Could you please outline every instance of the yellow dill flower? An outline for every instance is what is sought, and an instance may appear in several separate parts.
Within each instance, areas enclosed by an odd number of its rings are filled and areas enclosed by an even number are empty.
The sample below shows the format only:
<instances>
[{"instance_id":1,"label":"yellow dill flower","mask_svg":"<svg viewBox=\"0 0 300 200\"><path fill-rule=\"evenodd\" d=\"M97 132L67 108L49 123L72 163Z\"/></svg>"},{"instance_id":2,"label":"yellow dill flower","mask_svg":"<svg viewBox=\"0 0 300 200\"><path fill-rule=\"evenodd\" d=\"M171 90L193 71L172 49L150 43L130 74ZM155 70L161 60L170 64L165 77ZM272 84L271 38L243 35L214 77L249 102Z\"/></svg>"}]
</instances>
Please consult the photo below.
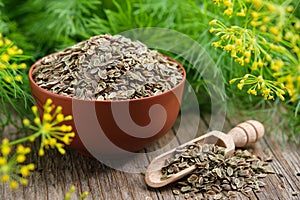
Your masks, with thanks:
<instances>
[{"instance_id":1,"label":"yellow dill flower","mask_svg":"<svg viewBox=\"0 0 300 200\"><path fill-rule=\"evenodd\" d=\"M234 79L232 79L228 82L231 84L235 83L238 79L236 78Z\"/></svg>"},{"instance_id":2,"label":"yellow dill flower","mask_svg":"<svg viewBox=\"0 0 300 200\"><path fill-rule=\"evenodd\" d=\"M64 119L64 115L61 113L59 113L56 117L56 118L58 122L62 122Z\"/></svg>"},{"instance_id":3,"label":"yellow dill flower","mask_svg":"<svg viewBox=\"0 0 300 200\"><path fill-rule=\"evenodd\" d=\"M285 77L287 83L292 83L293 81L293 79L292 74L291 76L290 74Z\"/></svg>"},{"instance_id":4,"label":"yellow dill flower","mask_svg":"<svg viewBox=\"0 0 300 200\"><path fill-rule=\"evenodd\" d=\"M250 91L251 94L256 96L257 95L257 91L253 89Z\"/></svg>"},{"instance_id":5,"label":"yellow dill flower","mask_svg":"<svg viewBox=\"0 0 300 200\"><path fill-rule=\"evenodd\" d=\"M209 32L212 33L218 30L214 28L210 28Z\"/></svg>"},{"instance_id":6,"label":"yellow dill flower","mask_svg":"<svg viewBox=\"0 0 300 200\"><path fill-rule=\"evenodd\" d=\"M270 68L273 70L278 72L279 71L280 71L284 63L283 62L281 59L277 59L279 60L275 60L271 62L271 64Z\"/></svg>"},{"instance_id":7,"label":"yellow dill flower","mask_svg":"<svg viewBox=\"0 0 300 200\"><path fill-rule=\"evenodd\" d=\"M245 84L239 83L237 86L239 90L242 90L244 85Z\"/></svg>"},{"instance_id":8,"label":"yellow dill flower","mask_svg":"<svg viewBox=\"0 0 300 200\"><path fill-rule=\"evenodd\" d=\"M18 182L13 180L14 181L9 182L11 183L9 184L12 189L18 189L19 187L19 186Z\"/></svg>"},{"instance_id":9,"label":"yellow dill flower","mask_svg":"<svg viewBox=\"0 0 300 200\"><path fill-rule=\"evenodd\" d=\"M286 7L286 11L288 12L292 12L294 9L295 8L291 5L290 5Z\"/></svg>"},{"instance_id":10,"label":"yellow dill flower","mask_svg":"<svg viewBox=\"0 0 300 200\"><path fill-rule=\"evenodd\" d=\"M1 60L5 62L9 62L10 60L10 56L4 53L3 53L0 58L1 58Z\"/></svg>"},{"instance_id":11,"label":"yellow dill flower","mask_svg":"<svg viewBox=\"0 0 300 200\"><path fill-rule=\"evenodd\" d=\"M259 17L259 13L255 11L251 11L251 14L254 19L258 18Z\"/></svg>"},{"instance_id":12,"label":"yellow dill flower","mask_svg":"<svg viewBox=\"0 0 300 200\"><path fill-rule=\"evenodd\" d=\"M11 83L12 82L12 78L10 76L6 76L5 78L4 76L4 79L7 83Z\"/></svg>"},{"instance_id":13,"label":"yellow dill flower","mask_svg":"<svg viewBox=\"0 0 300 200\"><path fill-rule=\"evenodd\" d=\"M54 148L57 143L57 139L55 138L51 138L48 140L48 144L52 147L50 148ZM63 138L62 141L64 141Z\"/></svg>"},{"instance_id":14,"label":"yellow dill flower","mask_svg":"<svg viewBox=\"0 0 300 200\"><path fill-rule=\"evenodd\" d=\"M246 15L246 13L244 9L243 9L235 15L243 17L247 16Z\"/></svg>"},{"instance_id":15,"label":"yellow dill flower","mask_svg":"<svg viewBox=\"0 0 300 200\"><path fill-rule=\"evenodd\" d=\"M260 30L263 32L266 32L267 31L267 27L265 25L261 25L263 26L260 26Z\"/></svg>"},{"instance_id":16,"label":"yellow dill flower","mask_svg":"<svg viewBox=\"0 0 300 200\"><path fill-rule=\"evenodd\" d=\"M234 6L233 5L231 1L232 0L224 0L223 2L225 6L230 7Z\"/></svg>"},{"instance_id":17,"label":"yellow dill flower","mask_svg":"<svg viewBox=\"0 0 300 200\"><path fill-rule=\"evenodd\" d=\"M0 181L3 183L5 183L9 181L10 177L7 175L5 174L0 176Z\"/></svg>"},{"instance_id":18,"label":"yellow dill flower","mask_svg":"<svg viewBox=\"0 0 300 200\"><path fill-rule=\"evenodd\" d=\"M260 59L257 63L257 66L261 67L264 66L264 61L263 63Z\"/></svg>"},{"instance_id":19,"label":"yellow dill flower","mask_svg":"<svg viewBox=\"0 0 300 200\"><path fill-rule=\"evenodd\" d=\"M240 80L239 84L237 84L237 89L242 90L245 85L250 86L250 87L247 91L247 93L255 96L260 92L264 99L267 100L274 100L274 94L276 94L283 102L285 98L282 96L286 94L285 93L284 90L279 88L283 88L285 89L284 85L280 84L280 83L268 80L265 80L261 75L257 77L251 74L247 74L240 78L235 78L235 80Z\"/></svg>"},{"instance_id":20,"label":"yellow dill flower","mask_svg":"<svg viewBox=\"0 0 300 200\"><path fill-rule=\"evenodd\" d=\"M44 113L43 118L43 120L48 122L52 120L52 117L50 113Z\"/></svg>"},{"instance_id":21,"label":"yellow dill flower","mask_svg":"<svg viewBox=\"0 0 300 200\"><path fill-rule=\"evenodd\" d=\"M251 74L245 74L243 78L244 81L248 79L250 75Z\"/></svg>"},{"instance_id":22,"label":"yellow dill flower","mask_svg":"<svg viewBox=\"0 0 300 200\"><path fill-rule=\"evenodd\" d=\"M69 191L65 194L64 199L65 200L69 200L70 199L72 194L73 194L76 189L77 188L73 185L72 185ZM83 199L86 198L87 194L88 196L88 192L87 191L83 192L80 196L79 199Z\"/></svg>"},{"instance_id":23,"label":"yellow dill flower","mask_svg":"<svg viewBox=\"0 0 300 200\"><path fill-rule=\"evenodd\" d=\"M27 185L28 184L28 180L24 178L23 177L20 181L21 184L23 185Z\"/></svg>"},{"instance_id":24,"label":"yellow dill flower","mask_svg":"<svg viewBox=\"0 0 300 200\"><path fill-rule=\"evenodd\" d=\"M72 120L74 118L70 115L67 116L63 119L66 121Z\"/></svg>"},{"instance_id":25,"label":"yellow dill flower","mask_svg":"<svg viewBox=\"0 0 300 200\"><path fill-rule=\"evenodd\" d=\"M234 60L237 62L242 66L244 66L244 61L245 63L244 57L240 57Z\"/></svg>"},{"instance_id":26,"label":"yellow dill flower","mask_svg":"<svg viewBox=\"0 0 300 200\"><path fill-rule=\"evenodd\" d=\"M23 50L22 49L18 49L16 53L20 55L23 54Z\"/></svg>"},{"instance_id":27,"label":"yellow dill flower","mask_svg":"<svg viewBox=\"0 0 300 200\"><path fill-rule=\"evenodd\" d=\"M10 39L6 38L4 38L5 45L8 46L12 44L12 41Z\"/></svg>"},{"instance_id":28,"label":"yellow dill flower","mask_svg":"<svg viewBox=\"0 0 300 200\"><path fill-rule=\"evenodd\" d=\"M233 9L231 8L229 8L225 10L224 13L225 15L230 16L232 15L233 11Z\"/></svg>"},{"instance_id":29,"label":"yellow dill flower","mask_svg":"<svg viewBox=\"0 0 300 200\"><path fill-rule=\"evenodd\" d=\"M30 142L34 142L35 140L35 136L29 136L29 140Z\"/></svg>"},{"instance_id":30,"label":"yellow dill flower","mask_svg":"<svg viewBox=\"0 0 300 200\"><path fill-rule=\"evenodd\" d=\"M243 43L242 39L237 39L236 38L235 43L237 46L242 46L243 44Z\"/></svg>"},{"instance_id":31,"label":"yellow dill flower","mask_svg":"<svg viewBox=\"0 0 300 200\"><path fill-rule=\"evenodd\" d=\"M211 21L210 20L209 25L215 25L217 22L217 20L215 19Z\"/></svg>"},{"instance_id":32,"label":"yellow dill flower","mask_svg":"<svg viewBox=\"0 0 300 200\"><path fill-rule=\"evenodd\" d=\"M270 22L270 17L266 16L262 18L262 20L265 24L266 23Z\"/></svg>"},{"instance_id":33,"label":"yellow dill flower","mask_svg":"<svg viewBox=\"0 0 300 200\"><path fill-rule=\"evenodd\" d=\"M278 96L281 100L285 100L284 91L288 91L291 101L297 97L299 99L300 84L296 78L299 74L294 68L295 63L297 63L297 59L300 55L300 50L299 45L300 37L295 26L300 29L300 20L289 15L294 15L286 12L288 6L282 5L268 1L256 0L250 0L242 3L232 1L227 7L223 1L225 8L224 14L228 15L232 15L230 9L233 9L233 2L236 3L234 7L236 15L240 15L249 14L241 26L228 26L220 20L214 20L209 23L212 27L211 32L215 33L219 40L213 42L212 46L227 51L230 56L234 58L234 61L247 68L252 70L249 78L243 78L242 73L240 78L236 78L229 81L232 84L239 80L236 84L238 89L241 90L246 86L249 94L255 95L261 94L265 100L273 100ZM282 89L280 83L288 84L289 79L288 74L293 74L293 82L286 88ZM265 76L253 76L258 73ZM284 77L288 78L281 81L279 79ZM248 8L249 11L244 10L243 7ZM289 66L291 61L294 66ZM246 81L241 82L242 78ZM237 16L234 20L238 20ZM292 84L294 88L292 91Z\"/></svg>"},{"instance_id":34,"label":"yellow dill flower","mask_svg":"<svg viewBox=\"0 0 300 200\"><path fill-rule=\"evenodd\" d=\"M38 110L37 106L32 106L31 109L34 115L37 115L38 113L37 114Z\"/></svg>"},{"instance_id":35,"label":"yellow dill flower","mask_svg":"<svg viewBox=\"0 0 300 200\"><path fill-rule=\"evenodd\" d=\"M53 101L51 100L53 99L47 99L45 104L44 107L47 107L51 105Z\"/></svg>"},{"instance_id":36,"label":"yellow dill flower","mask_svg":"<svg viewBox=\"0 0 300 200\"><path fill-rule=\"evenodd\" d=\"M18 71L19 67L18 63L12 62L14 63L9 63L10 61L19 60L19 58L15 57L17 54L24 53L15 45L13 45L12 41L7 38L3 38L1 35L0 40L0 45L1 49L0 58L0 70L5 70L5 73L1 73L0 75L0 79L4 80L7 83L11 84L9 87L14 90L14 88L16 92L18 85L18 83L22 83L22 76L20 71Z\"/></svg>"},{"instance_id":37,"label":"yellow dill flower","mask_svg":"<svg viewBox=\"0 0 300 200\"><path fill-rule=\"evenodd\" d=\"M11 152L11 148L8 144L8 138L7 140L6 138L2 140L1 153L5 156L6 156Z\"/></svg>"},{"instance_id":38,"label":"yellow dill flower","mask_svg":"<svg viewBox=\"0 0 300 200\"><path fill-rule=\"evenodd\" d=\"M272 34L277 35L279 34L279 28L275 26L273 26L269 28L269 30Z\"/></svg>"},{"instance_id":39,"label":"yellow dill flower","mask_svg":"<svg viewBox=\"0 0 300 200\"><path fill-rule=\"evenodd\" d=\"M251 56L251 51L245 51L243 55L248 58L252 57Z\"/></svg>"},{"instance_id":40,"label":"yellow dill flower","mask_svg":"<svg viewBox=\"0 0 300 200\"><path fill-rule=\"evenodd\" d=\"M80 196L81 199L83 199L89 194L86 190L85 192L83 192Z\"/></svg>"},{"instance_id":41,"label":"yellow dill flower","mask_svg":"<svg viewBox=\"0 0 300 200\"><path fill-rule=\"evenodd\" d=\"M300 84L300 75L298 75L296 79L297 83Z\"/></svg>"},{"instance_id":42,"label":"yellow dill flower","mask_svg":"<svg viewBox=\"0 0 300 200\"><path fill-rule=\"evenodd\" d=\"M281 101L285 101L285 99L282 95L278 95Z\"/></svg>"},{"instance_id":43,"label":"yellow dill flower","mask_svg":"<svg viewBox=\"0 0 300 200\"><path fill-rule=\"evenodd\" d=\"M7 159L3 157L0 157L0 166L1 166L7 163Z\"/></svg>"},{"instance_id":44,"label":"yellow dill flower","mask_svg":"<svg viewBox=\"0 0 300 200\"><path fill-rule=\"evenodd\" d=\"M22 76L20 75L16 75L14 78L16 81L21 82L22 82Z\"/></svg>"},{"instance_id":45,"label":"yellow dill flower","mask_svg":"<svg viewBox=\"0 0 300 200\"><path fill-rule=\"evenodd\" d=\"M42 121L39 116L38 109L36 106L32 106L32 111L35 117L34 120L34 125L30 125L26 120L25 122L29 128L36 131L30 139L33 140L37 137L41 136L41 143L39 151L39 156L43 156L45 153L44 149L54 148L58 150L60 153L64 154L65 150L63 149L65 145L69 145L71 143L72 139L76 135L72 131L72 126L64 124L60 125L61 123L72 120L72 115L65 116L62 112L62 107L53 105L52 99L47 99L43 107L43 116Z\"/></svg>"},{"instance_id":46,"label":"yellow dill flower","mask_svg":"<svg viewBox=\"0 0 300 200\"><path fill-rule=\"evenodd\" d=\"M41 123L40 118L39 117L35 117L34 119L34 123L37 125L40 125Z\"/></svg>"},{"instance_id":47,"label":"yellow dill flower","mask_svg":"<svg viewBox=\"0 0 300 200\"><path fill-rule=\"evenodd\" d=\"M44 156L45 152L44 149L39 149L38 155L40 156Z\"/></svg>"},{"instance_id":48,"label":"yellow dill flower","mask_svg":"<svg viewBox=\"0 0 300 200\"><path fill-rule=\"evenodd\" d=\"M31 149L28 147L24 147L23 145L19 144L17 147L16 153L17 152L19 154L27 154L31 152Z\"/></svg>"},{"instance_id":49,"label":"yellow dill flower","mask_svg":"<svg viewBox=\"0 0 300 200\"><path fill-rule=\"evenodd\" d=\"M221 47L220 42L214 42L213 41L212 46L217 47L215 48Z\"/></svg>"},{"instance_id":50,"label":"yellow dill flower","mask_svg":"<svg viewBox=\"0 0 300 200\"><path fill-rule=\"evenodd\" d=\"M277 10L274 4L270 3L267 5L267 9L272 13L275 13Z\"/></svg>"},{"instance_id":51,"label":"yellow dill flower","mask_svg":"<svg viewBox=\"0 0 300 200\"><path fill-rule=\"evenodd\" d=\"M18 163L23 163L26 159L25 155L23 154L19 154L21 155L18 155L16 159Z\"/></svg>"},{"instance_id":52,"label":"yellow dill flower","mask_svg":"<svg viewBox=\"0 0 300 200\"><path fill-rule=\"evenodd\" d=\"M18 69L18 65L16 63L12 63L14 64L11 64L11 68L14 70L17 70Z\"/></svg>"},{"instance_id":53,"label":"yellow dill flower","mask_svg":"<svg viewBox=\"0 0 300 200\"><path fill-rule=\"evenodd\" d=\"M11 56L15 55L16 53L17 55L17 50L16 52L15 48L8 48L7 50L7 54Z\"/></svg>"},{"instance_id":54,"label":"yellow dill flower","mask_svg":"<svg viewBox=\"0 0 300 200\"><path fill-rule=\"evenodd\" d=\"M62 125L60 128L61 131L64 132L68 132L72 131L72 126Z\"/></svg>"},{"instance_id":55,"label":"yellow dill flower","mask_svg":"<svg viewBox=\"0 0 300 200\"><path fill-rule=\"evenodd\" d=\"M51 131L52 127L52 125L50 123L46 122L44 122L43 125L42 129L41 129L43 133Z\"/></svg>"},{"instance_id":56,"label":"yellow dill flower","mask_svg":"<svg viewBox=\"0 0 300 200\"><path fill-rule=\"evenodd\" d=\"M269 61L273 60L272 59L272 58L268 53L266 56L266 60Z\"/></svg>"},{"instance_id":57,"label":"yellow dill flower","mask_svg":"<svg viewBox=\"0 0 300 200\"><path fill-rule=\"evenodd\" d=\"M230 51L235 49L236 48L235 45L229 44L225 46L224 49L225 50Z\"/></svg>"},{"instance_id":58,"label":"yellow dill flower","mask_svg":"<svg viewBox=\"0 0 300 200\"><path fill-rule=\"evenodd\" d=\"M297 20L294 25L294 27L296 30L300 30L300 20Z\"/></svg>"},{"instance_id":59,"label":"yellow dill flower","mask_svg":"<svg viewBox=\"0 0 300 200\"><path fill-rule=\"evenodd\" d=\"M265 88L262 92L262 93L264 96L268 96L270 93L271 91L268 87L266 90Z\"/></svg>"},{"instance_id":60,"label":"yellow dill flower","mask_svg":"<svg viewBox=\"0 0 300 200\"><path fill-rule=\"evenodd\" d=\"M19 65L19 69L26 69L27 67L26 63L22 63Z\"/></svg>"},{"instance_id":61,"label":"yellow dill flower","mask_svg":"<svg viewBox=\"0 0 300 200\"><path fill-rule=\"evenodd\" d=\"M260 25L261 23L257 21L253 20L250 22L250 24L251 26L256 27Z\"/></svg>"},{"instance_id":62,"label":"yellow dill flower","mask_svg":"<svg viewBox=\"0 0 300 200\"><path fill-rule=\"evenodd\" d=\"M4 70L5 68L6 70L7 66L5 64L1 63L0 64L0 69Z\"/></svg>"},{"instance_id":63,"label":"yellow dill flower","mask_svg":"<svg viewBox=\"0 0 300 200\"><path fill-rule=\"evenodd\" d=\"M26 177L30 175L30 170L28 166L22 166L20 170L20 174L21 173L23 177Z\"/></svg>"},{"instance_id":64,"label":"yellow dill flower","mask_svg":"<svg viewBox=\"0 0 300 200\"><path fill-rule=\"evenodd\" d=\"M249 40L250 44L255 44L256 43L256 39L254 38L252 38Z\"/></svg>"},{"instance_id":65,"label":"yellow dill flower","mask_svg":"<svg viewBox=\"0 0 300 200\"><path fill-rule=\"evenodd\" d=\"M8 145L9 144L9 140L6 138L5 137L2 141L2 145Z\"/></svg>"},{"instance_id":66,"label":"yellow dill flower","mask_svg":"<svg viewBox=\"0 0 300 200\"><path fill-rule=\"evenodd\" d=\"M261 8L263 5L262 0L252 0L252 4L257 8Z\"/></svg>"},{"instance_id":67,"label":"yellow dill flower","mask_svg":"<svg viewBox=\"0 0 300 200\"><path fill-rule=\"evenodd\" d=\"M287 31L284 36L284 39L288 40L294 37L294 35L291 31Z\"/></svg>"},{"instance_id":68,"label":"yellow dill flower","mask_svg":"<svg viewBox=\"0 0 300 200\"><path fill-rule=\"evenodd\" d=\"M34 164L28 164L26 165L20 164L25 162L26 158L26 154L30 153L30 148L26 147L22 145L18 145L16 151L13 155L10 156L10 149L9 152L7 147L10 147L11 143L6 139L3 139L1 147L0 145L2 156L0 154L0 181L3 183L8 183L8 184L12 189L16 189L19 187L19 183L23 184L23 185L28 183L27 179L23 178L29 176L32 170L34 170Z\"/></svg>"}]
</instances>

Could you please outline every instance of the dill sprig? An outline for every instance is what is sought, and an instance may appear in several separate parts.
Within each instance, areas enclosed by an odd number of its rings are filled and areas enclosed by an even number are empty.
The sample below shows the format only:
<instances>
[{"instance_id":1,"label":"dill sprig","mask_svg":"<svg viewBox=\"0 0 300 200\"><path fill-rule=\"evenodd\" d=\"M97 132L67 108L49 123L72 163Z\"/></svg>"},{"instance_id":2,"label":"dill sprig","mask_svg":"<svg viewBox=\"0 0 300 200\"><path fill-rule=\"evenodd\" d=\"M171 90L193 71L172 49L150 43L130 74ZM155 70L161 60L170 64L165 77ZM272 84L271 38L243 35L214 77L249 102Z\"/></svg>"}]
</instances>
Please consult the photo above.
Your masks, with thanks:
<instances>
[{"instance_id":1,"label":"dill sprig","mask_svg":"<svg viewBox=\"0 0 300 200\"><path fill-rule=\"evenodd\" d=\"M271 1L259 0L236 1L224 0L184 0L180 1L172 0L126 0L122 1L94 0L89 1L81 0L50 1L36 0L27 0L20 2L16 0L2 0L5 9L0 9L2 16L7 16L8 21L17 23L18 27L15 31L24 34L26 42L31 44L36 48L32 55L41 57L62 48L83 40L91 36L105 33L116 34L124 31L142 27L159 27L173 29L183 33L195 40L206 50L222 73L222 78L225 84L225 92L219 91L220 95L226 98L228 105L232 104L236 106L225 109L234 117L239 116L241 112L246 113L250 116L263 117L259 110L266 110L266 112L279 113L282 119L280 128L286 127L290 130L282 133L295 142L300 141L294 136L299 136L299 110L300 106L299 99L299 53L297 49L299 45L299 2L295 0L286 1L282 0ZM193 66L175 55L169 54L185 64L188 80L195 90L202 108L209 108L209 95L207 91L207 84L214 84L205 82L199 73L195 70ZM235 39L226 38L230 35L234 35ZM25 45L24 51L30 48ZM268 98L270 102L263 100ZM15 5L20 5L17 9ZM250 114L255 113L260 116ZM286 111L281 113L282 109Z\"/></svg>"}]
</instances>

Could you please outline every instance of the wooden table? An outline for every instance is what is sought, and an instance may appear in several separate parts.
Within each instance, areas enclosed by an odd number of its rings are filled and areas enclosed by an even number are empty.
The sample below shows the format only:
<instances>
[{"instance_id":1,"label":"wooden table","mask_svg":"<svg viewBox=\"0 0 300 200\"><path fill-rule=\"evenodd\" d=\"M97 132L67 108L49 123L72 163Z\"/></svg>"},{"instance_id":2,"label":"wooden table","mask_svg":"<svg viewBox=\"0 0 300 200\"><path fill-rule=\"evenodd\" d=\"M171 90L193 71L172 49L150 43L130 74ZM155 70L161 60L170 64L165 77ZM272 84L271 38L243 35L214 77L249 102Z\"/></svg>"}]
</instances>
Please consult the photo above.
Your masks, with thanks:
<instances>
[{"instance_id":1,"label":"wooden table","mask_svg":"<svg viewBox=\"0 0 300 200\"><path fill-rule=\"evenodd\" d=\"M0 200L7 200L13 199L18 200L24 199L29 200L35 199L40 200L46 199L55 200L63 199L65 195L73 184L78 188L72 195L70 199L77 199L80 193L87 191L89 192L87 199L122 200L129 200L133 199L142 200L151 200L162 199L166 200L175 199L184 199L184 197L179 195L173 195L171 185L160 189L153 189L146 186L143 173L128 173L116 170L106 166L95 159L83 156L73 151L69 151L63 156L56 152L56 150L49 150L44 157L38 157L36 149L30 156L29 161L36 163L36 169L33 174L29 179L29 184L15 191L11 191L6 185L0 185ZM300 194L294 195L300 191L300 155L299 146L292 144L287 144L283 147L279 142L274 140L272 133L267 133L261 141L251 147L254 151L254 154L262 156L265 149L269 150L274 157L273 161L270 165L271 169L278 173L269 175L263 181L267 184L260 193L250 193L250 199L276 199L280 200L289 199L300 199ZM189 122L181 125L178 119L173 128L163 138L141 152L149 152L159 148L175 137L179 124L186 132L185 136L177 139L178 143L184 142L190 138L190 135L196 134L191 132L190 127L195 126L196 116L190 113L187 117ZM207 131L208 117L201 118L197 136L201 135ZM223 131L227 132L236 122L230 122L226 120ZM153 158L145 154L144 158L147 164ZM239 194L237 199L249 199ZM32 148L37 149L38 143L34 143ZM7 129L2 131L6 135L10 133Z\"/></svg>"}]
</instances>

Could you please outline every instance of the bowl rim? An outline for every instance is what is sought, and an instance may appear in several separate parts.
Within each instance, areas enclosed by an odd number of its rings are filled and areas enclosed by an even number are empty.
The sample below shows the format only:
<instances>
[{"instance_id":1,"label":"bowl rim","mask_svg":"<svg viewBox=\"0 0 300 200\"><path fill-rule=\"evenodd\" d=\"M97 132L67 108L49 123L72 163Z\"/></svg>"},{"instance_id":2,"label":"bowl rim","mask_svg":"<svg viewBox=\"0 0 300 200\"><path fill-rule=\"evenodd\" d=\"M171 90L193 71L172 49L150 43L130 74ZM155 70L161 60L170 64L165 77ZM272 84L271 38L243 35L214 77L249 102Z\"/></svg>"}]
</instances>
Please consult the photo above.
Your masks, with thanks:
<instances>
[{"instance_id":1,"label":"bowl rim","mask_svg":"<svg viewBox=\"0 0 300 200\"><path fill-rule=\"evenodd\" d=\"M113 100L99 100L95 99L89 100L85 99L81 99L73 97L66 96L55 93L41 87L35 82L32 76L33 71L37 64L39 64L42 60L43 58L54 55L59 53L60 52L56 52L51 54L50 54L39 59L30 67L28 74L29 80L32 85L37 88L41 91L55 97L55 98L62 99L76 100L80 101L93 102L101 102L105 103L118 102L132 102L145 100L153 98L162 96L168 93L173 92L183 84L185 83L186 79L186 72L184 67L176 60L170 57L163 54L162 55L166 57L170 60L177 63L183 74L182 80L172 88L157 95L146 97L139 98L135 99Z\"/></svg>"}]
</instances>

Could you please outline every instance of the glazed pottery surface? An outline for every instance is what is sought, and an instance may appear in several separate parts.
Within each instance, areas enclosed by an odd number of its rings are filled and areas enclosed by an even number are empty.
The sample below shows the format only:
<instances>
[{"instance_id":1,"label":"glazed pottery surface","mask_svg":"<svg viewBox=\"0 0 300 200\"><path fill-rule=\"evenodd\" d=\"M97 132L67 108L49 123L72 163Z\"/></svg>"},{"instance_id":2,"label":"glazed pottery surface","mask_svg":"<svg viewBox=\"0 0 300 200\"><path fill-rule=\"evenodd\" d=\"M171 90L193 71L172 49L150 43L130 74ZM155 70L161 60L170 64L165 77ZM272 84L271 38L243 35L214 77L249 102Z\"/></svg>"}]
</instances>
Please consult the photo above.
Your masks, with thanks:
<instances>
[{"instance_id":1,"label":"glazed pottery surface","mask_svg":"<svg viewBox=\"0 0 300 200\"><path fill-rule=\"evenodd\" d=\"M41 60L38 60L31 68L29 72L29 76L31 91L41 115L43 112L43 105L49 97L57 107L59 105L63 107L63 115L73 115L73 119L65 124L72 125L75 135L75 137L69 147L85 155L91 155L98 152L105 154L117 153L119 149L132 152L140 150L149 145L161 137L169 131L173 125L177 117L180 107L186 75L184 68L178 63L183 73L183 80L172 89L158 95L138 99L124 100L105 100L101 101L97 100L83 100L60 95L51 92L38 86L33 79L32 74L35 67ZM112 149L113 144L117 150Z\"/></svg>"}]
</instances>

